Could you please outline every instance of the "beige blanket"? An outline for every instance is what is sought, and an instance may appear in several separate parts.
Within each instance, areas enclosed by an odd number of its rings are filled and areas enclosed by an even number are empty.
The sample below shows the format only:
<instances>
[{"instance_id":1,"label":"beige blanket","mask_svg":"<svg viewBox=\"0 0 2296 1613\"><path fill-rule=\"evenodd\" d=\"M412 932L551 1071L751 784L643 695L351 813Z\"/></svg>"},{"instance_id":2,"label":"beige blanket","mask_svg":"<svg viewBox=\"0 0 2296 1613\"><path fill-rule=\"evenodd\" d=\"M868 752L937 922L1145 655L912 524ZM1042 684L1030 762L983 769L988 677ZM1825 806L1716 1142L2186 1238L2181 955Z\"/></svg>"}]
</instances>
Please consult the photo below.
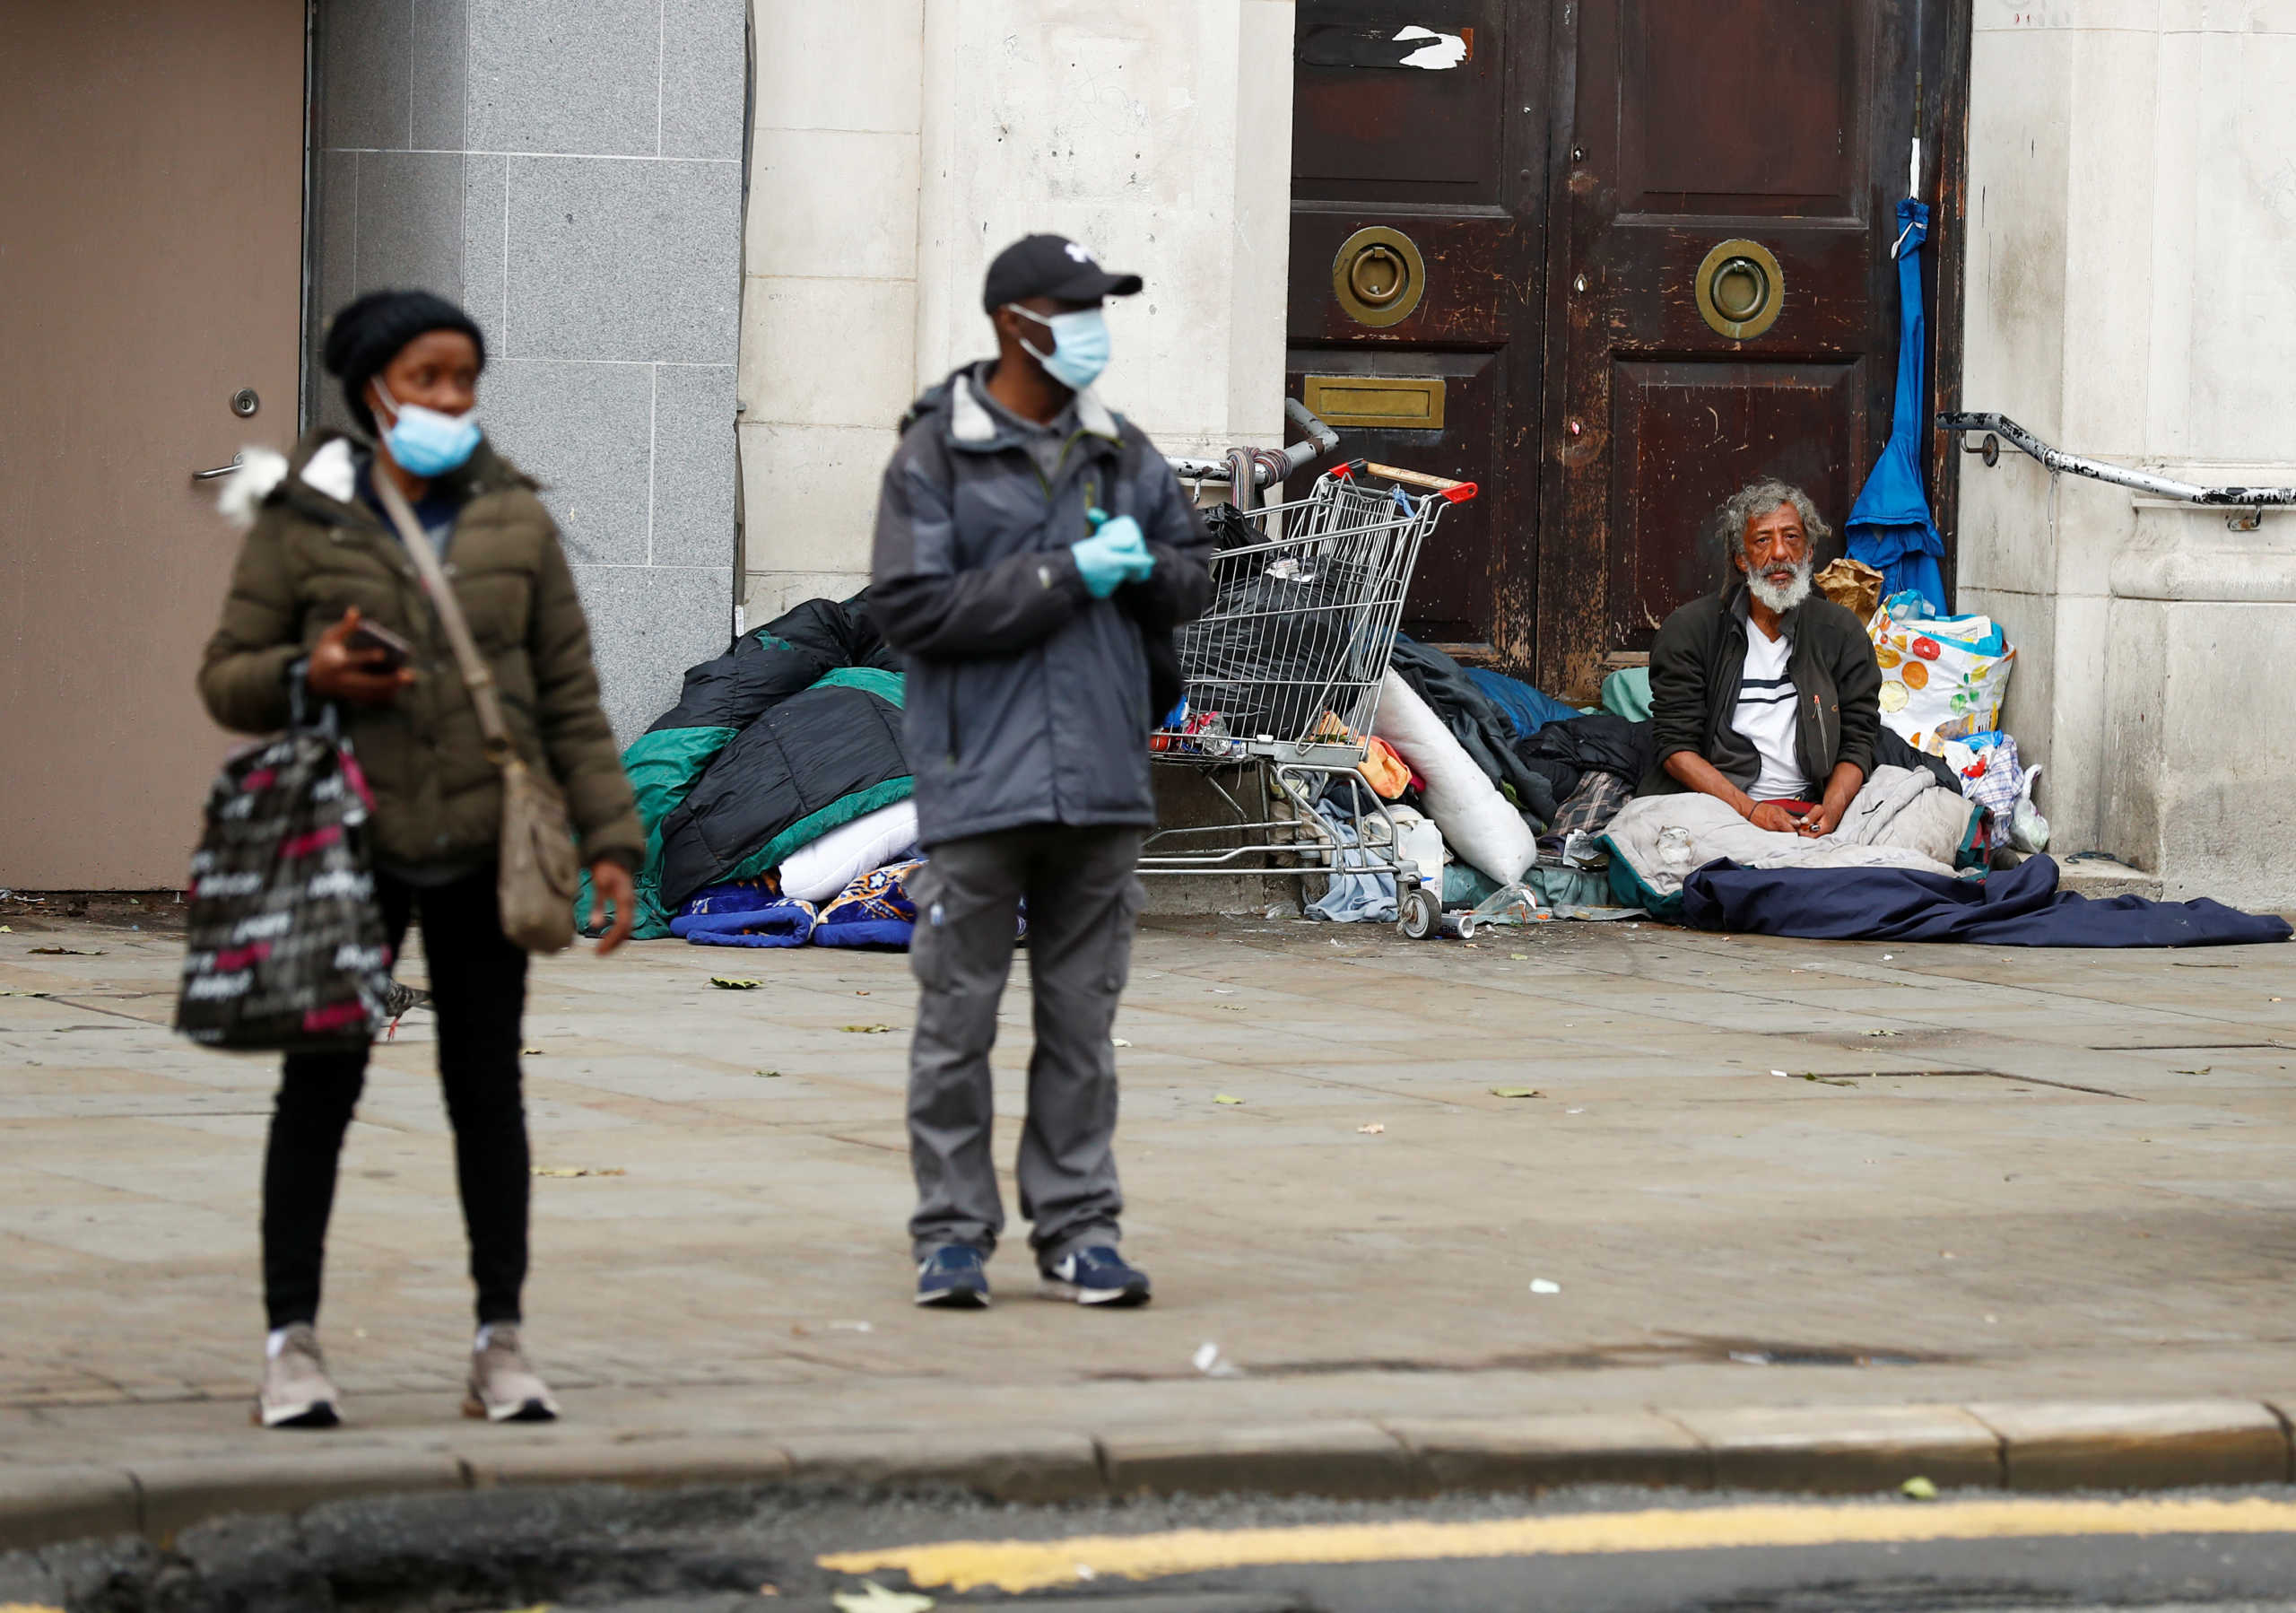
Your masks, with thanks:
<instances>
[{"instance_id":1,"label":"beige blanket","mask_svg":"<svg viewBox=\"0 0 2296 1613\"><path fill-rule=\"evenodd\" d=\"M1902 868L1951 875L1979 806L1926 772L1883 765L1868 779L1834 833L1815 839L1761 830L1722 800L1695 793L1641 797L1629 803L1610 824L1605 836L1614 857L1622 857L1648 888L1663 900L1680 895L1683 873L1720 858L1751 868ZM1678 873L1659 861L1659 835L1668 827L1682 827L1691 837L1690 868Z\"/></svg>"}]
</instances>

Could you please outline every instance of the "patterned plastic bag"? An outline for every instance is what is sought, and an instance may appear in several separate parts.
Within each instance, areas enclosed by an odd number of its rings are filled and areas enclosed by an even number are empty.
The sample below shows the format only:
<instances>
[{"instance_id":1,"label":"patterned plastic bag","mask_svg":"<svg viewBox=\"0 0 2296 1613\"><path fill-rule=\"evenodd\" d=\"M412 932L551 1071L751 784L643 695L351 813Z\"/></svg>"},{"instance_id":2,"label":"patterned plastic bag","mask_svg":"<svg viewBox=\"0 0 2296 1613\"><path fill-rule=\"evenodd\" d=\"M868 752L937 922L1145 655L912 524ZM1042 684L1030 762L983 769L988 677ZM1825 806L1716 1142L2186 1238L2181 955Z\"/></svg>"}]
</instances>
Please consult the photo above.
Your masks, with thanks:
<instances>
[{"instance_id":1,"label":"patterned plastic bag","mask_svg":"<svg viewBox=\"0 0 2296 1613\"><path fill-rule=\"evenodd\" d=\"M298 728L230 761L216 780L207 802L205 832L192 863L187 939L175 1028L195 1042L225 1050L306 1051L361 1045L386 1024L385 995L391 959L375 894L365 832L373 800L348 744L338 737L331 716L321 728Z\"/></svg>"},{"instance_id":2,"label":"patterned plastic bag","mask_svg":"<svg viewBox=\"0 0 2296 1613\"><path fill-rule=\"evenodd\" d=\"M1868 624L1883 680L1879 703L1882 721L1917 749L1942 755L1944 742L1995 729L2016 654L1996 623L1981 615L1926 618L1925 600L1910 590L1891 597Z\"/></svg>"}]
</instances>

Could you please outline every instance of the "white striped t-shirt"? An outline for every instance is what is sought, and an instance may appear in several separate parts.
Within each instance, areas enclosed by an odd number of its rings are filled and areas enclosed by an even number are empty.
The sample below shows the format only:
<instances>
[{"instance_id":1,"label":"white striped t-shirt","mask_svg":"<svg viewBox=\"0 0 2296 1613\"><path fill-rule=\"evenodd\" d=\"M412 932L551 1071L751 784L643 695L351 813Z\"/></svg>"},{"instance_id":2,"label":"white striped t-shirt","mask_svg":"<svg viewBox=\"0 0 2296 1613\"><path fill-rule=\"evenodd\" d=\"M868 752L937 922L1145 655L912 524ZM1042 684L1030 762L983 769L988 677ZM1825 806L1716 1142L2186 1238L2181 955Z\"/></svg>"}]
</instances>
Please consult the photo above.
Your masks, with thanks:
<instances>
[{"instance_id":1,"label":"white striped t-shirt","mask_svg":"<svg viewBox=\"0 0 2296 1613\"><path fill-rule=\"evenodd\" d=\"M1748 650L1739 687L1733 726L1755 749L1761 763L1759 777L1749 792L1756 802L1811 799L1808 782L1800 769L1796 747L1798 733L1797 693L1787 673L1792 646L1790 638L1782 633L1775 640L1768 638L1758 625L1747 622Z\"/></svg>"}]
</instances>

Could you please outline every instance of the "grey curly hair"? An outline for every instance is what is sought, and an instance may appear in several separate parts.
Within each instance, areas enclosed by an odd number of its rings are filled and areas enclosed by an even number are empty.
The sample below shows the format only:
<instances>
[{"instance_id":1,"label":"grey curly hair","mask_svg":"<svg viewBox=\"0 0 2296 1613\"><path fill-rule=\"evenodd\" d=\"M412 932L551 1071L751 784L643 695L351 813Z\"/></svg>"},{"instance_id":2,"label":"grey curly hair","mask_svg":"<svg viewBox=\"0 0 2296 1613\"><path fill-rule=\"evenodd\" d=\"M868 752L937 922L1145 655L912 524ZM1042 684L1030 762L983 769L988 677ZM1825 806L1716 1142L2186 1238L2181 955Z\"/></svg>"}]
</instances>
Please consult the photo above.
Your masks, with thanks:
<instances>
[{"instance_id":1,"label":"grey curly hair","mask_svg":"<svg viewBox=\"0 0 2296 1613\"><path fill-rule=\"evenodd\" d=\"M1743 553L1747 523L1782 506L1791 505L1800 519L1813 554L1832 530L1819 514L1812 499L1798 486L1773 478L1763 478L1744 487L1723 504L1717 514L1715 531L1726 575L1735 570L1735 559Z\"/></svg>"}]
</instances>

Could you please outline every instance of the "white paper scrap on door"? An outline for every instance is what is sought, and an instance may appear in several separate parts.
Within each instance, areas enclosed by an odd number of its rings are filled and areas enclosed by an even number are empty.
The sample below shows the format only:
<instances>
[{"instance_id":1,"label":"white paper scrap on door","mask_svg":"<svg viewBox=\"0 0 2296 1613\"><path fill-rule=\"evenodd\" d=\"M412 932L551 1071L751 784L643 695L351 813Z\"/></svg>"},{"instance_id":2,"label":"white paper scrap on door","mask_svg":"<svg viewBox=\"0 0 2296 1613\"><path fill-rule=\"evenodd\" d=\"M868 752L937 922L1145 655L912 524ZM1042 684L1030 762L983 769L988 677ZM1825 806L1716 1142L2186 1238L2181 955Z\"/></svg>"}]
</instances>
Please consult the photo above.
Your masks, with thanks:
<instances>
[{"instance_id":1,"label":"white paper scrap on door","mask_svg":"<svg viewBox=\"0 0 2296 1613\"><path fill-rule=\"evenodd\" d=\"M1463 35L1439 32L1420 25L1408 25L1398 31L1394 38L1398 43L1423 39L1431 42L1402 58L1400 65L1434 71L1449 70L1467 60L1468 47Z\"/></svg>"}]
</instances>

